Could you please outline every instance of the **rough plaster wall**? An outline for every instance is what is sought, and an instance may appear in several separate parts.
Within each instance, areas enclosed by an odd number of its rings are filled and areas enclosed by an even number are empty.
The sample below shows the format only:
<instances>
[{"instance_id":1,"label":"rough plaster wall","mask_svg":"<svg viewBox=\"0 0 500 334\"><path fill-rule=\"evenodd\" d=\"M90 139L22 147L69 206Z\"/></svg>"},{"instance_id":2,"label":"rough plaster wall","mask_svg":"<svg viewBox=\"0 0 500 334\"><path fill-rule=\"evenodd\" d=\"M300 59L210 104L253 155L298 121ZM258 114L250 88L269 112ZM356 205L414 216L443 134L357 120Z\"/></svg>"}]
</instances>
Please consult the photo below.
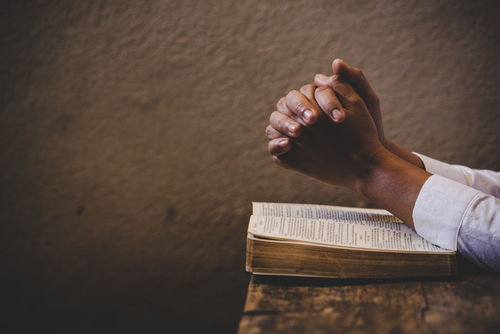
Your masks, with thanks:
<instances>
[{"instance_id":1,"label":"rough plaster wall","mask_svg":"<svg viewBox=\"0 0 500 334\"><path fill-rule=\"evenodd\" d=\"M238 324L249 278L244 272L245 236L251 201L277 201L367 206L371 204L349 192L328 187L272 165L263 133L277 100L290 90L311 82L315 73L331 74L330 62L337 56L362 69L381 98L387 137L409 148L440 159L479 168L500 169L498 111L500 82L499 9L495 1L466 2L462 1L209 1L3 1L0 8L0 79L0 245L1 290L0 329L16 329L20 332L109 333L233 332Z\"/></svg>"}]
</instances>

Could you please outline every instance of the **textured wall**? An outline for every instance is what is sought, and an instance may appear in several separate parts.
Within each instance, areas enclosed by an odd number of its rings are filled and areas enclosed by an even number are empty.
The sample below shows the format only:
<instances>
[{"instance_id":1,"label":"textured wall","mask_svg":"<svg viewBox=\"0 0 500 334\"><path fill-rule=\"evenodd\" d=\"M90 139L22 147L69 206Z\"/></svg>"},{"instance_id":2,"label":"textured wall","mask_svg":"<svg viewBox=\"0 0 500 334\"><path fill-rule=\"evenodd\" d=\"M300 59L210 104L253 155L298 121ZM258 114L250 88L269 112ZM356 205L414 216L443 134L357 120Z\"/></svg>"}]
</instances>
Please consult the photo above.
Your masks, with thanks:
<instances>
[{"instance_id":1,"label":"textured wall","mask_svg":"<svg viewBox=\"0 0 500 334\"><path fill-rule=\"evenodd\" d=\"M495 1L252 1L179 1L129 1L2 1L0 8L0 262L0 329L31 333L130 333L233 332L239 320L250 275L244 273L245 234L252 201L282 201L366 206L371 204L346 191L331 188L274 166L268 152L264 129L278 99L290 90L311 82L315 73L331 74L331 61L337 56L362 69L381 98L387 137L408 148L441 159L478 168L500 169L500 136L498 114L500 82L499 8Z\"/></svg>"}]
</instances>

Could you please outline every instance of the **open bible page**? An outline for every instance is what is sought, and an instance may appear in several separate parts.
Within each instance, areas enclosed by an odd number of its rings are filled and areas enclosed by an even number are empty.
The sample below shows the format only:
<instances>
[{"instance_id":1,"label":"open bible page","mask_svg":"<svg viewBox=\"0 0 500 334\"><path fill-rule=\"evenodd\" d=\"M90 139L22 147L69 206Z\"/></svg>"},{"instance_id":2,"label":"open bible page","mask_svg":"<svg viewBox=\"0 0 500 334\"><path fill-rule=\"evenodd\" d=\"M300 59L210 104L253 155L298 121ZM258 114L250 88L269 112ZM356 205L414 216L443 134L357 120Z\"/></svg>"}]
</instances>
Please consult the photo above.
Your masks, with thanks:
<instances>
[{"instance_id":1,"label":"open bible page","mask_svg":"<svg viewBox=\"0 0 500 334\"><path fill-rule=\"evenodd\" d=\"M322 205L301 204L281 203L275 203L253 202L253 215L258 216L270 216L315 219L338 220L394 222L402 223L403 222L384 209L374 209L356 208Z\"/></svg>"},{"instance_id":2,"label":"open bible page","mask_svg":"<svg viewBox=\"0 0 500 334\"><path fill-rule=\"evenodd\" d=\"M362 220L356 221L293 218L289 217L258 216L251 216L248 233L261 237L282 240L289 240L348 248L367 249L387 251L414 252L451 252L435 245L422 238L413 230L404 224L398 223L366 221Z\"/></svg>"}]
</instances>

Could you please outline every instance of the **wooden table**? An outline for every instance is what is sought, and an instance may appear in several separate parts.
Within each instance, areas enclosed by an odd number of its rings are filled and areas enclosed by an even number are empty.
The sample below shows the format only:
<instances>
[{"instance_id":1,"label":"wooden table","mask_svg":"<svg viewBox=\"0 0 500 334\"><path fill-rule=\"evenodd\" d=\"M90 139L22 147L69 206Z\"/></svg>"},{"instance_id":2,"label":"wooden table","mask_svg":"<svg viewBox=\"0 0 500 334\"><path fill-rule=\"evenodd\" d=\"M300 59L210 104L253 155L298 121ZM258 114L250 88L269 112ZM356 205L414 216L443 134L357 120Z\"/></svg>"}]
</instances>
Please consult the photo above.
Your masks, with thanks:
<instances>
[{"instance_id":1,"label":"wooden table","mask_svg":"<svg viewBox=\"0 0 500 334\"><path fill-rule=\"evenodd\" d=\"M278 333L442 333L500 333L500 284L499 277L488 273L474 266L462 259L459 263L459 274L452 277L425 279L386 279L382 280L354 279L331 279L261 276L252 276L242 317L237 334Z\"/></svg>"}]
</instances>

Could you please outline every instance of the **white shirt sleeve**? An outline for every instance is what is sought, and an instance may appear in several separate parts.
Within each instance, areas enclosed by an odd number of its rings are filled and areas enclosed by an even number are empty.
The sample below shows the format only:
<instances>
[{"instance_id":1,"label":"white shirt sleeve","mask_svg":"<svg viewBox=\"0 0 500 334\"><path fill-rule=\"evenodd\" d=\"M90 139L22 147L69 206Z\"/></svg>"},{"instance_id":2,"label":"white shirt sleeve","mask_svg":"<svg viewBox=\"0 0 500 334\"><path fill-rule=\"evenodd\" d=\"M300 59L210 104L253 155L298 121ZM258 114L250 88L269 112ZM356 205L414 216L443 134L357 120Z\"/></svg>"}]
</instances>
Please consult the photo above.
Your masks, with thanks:
<instances>
[{"instance_id":1,"label":"white shirt sleeve","mask_svg":"<svg viewBox=\"0 0 500 334\"><path fill-rule=\"evenodd\" d=\"M482 170L475 170L465 167L446 164L419 154L427 170L431 173L435 174L426 181L419 194L413 212L413 217L416 231L423 237L441 247L453 250L457 250L465 257L484 267L500 273L500 201L497 197L500 189L500 173Z\"/></svg>"},{"instance_id":2,"label":"white shirt sleeve","mask_svg":"<svg viewBox=\"0 0 500 334\"><path fill-rule=\"evenodd\" d=\"M466 166L452 165L436 160L415 152L412 152L421 158L426 170L430 173L442 176L468 186L490 195L500 198L500 172L496 172L488 170L482 170L472 169Z\"/></svg>"}]
</instances>

